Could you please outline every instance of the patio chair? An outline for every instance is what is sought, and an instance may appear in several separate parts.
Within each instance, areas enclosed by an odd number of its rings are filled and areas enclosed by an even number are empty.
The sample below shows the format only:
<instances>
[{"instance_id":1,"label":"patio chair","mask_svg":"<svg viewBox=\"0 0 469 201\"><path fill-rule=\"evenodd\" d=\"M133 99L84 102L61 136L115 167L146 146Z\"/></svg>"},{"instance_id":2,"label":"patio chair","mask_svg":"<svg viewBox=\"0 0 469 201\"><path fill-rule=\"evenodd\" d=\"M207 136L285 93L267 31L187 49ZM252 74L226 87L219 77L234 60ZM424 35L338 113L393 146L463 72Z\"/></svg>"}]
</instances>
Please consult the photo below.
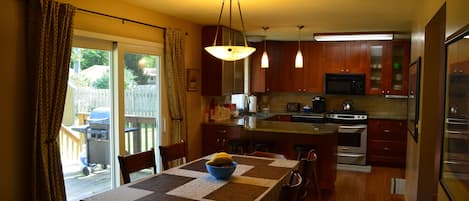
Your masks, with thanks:
<instances>
[{"instance_id":1,"label":"patio chair","mask_svg":"<svg viewBox=\"0 0 469 201\"><path fill-rule=\"evenodd\" d=\"M124 184L130 183L130 173L138 171L144 169L153 167L153 173L156 174L156 167L154 149L152 148L148 151L142 152L130 155L120 156L118 156L121 171L123 178Z\"/></svg>"}]
</instances>

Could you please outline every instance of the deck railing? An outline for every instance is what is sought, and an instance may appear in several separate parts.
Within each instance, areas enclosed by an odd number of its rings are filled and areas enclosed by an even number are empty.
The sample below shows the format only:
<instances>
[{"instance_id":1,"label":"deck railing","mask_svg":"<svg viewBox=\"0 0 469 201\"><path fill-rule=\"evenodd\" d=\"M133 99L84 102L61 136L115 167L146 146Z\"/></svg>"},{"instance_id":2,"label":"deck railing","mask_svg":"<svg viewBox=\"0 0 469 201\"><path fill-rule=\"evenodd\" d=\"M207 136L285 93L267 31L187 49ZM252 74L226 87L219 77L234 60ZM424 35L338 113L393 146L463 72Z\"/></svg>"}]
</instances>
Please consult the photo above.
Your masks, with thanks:
<instances>
[{"instance_id":1,"label":"deck railing","mask_svg":"<svg viewBox=\"0 0 469 201\"><path fill-rule=\"evenodd\" d=\"M136 153L147 150L154 147L154 143L156 138L157 129L156 118L152 117L146 117L130 115L126 115L126 120L125 124L126 128L132 128L130 129L126 129L125 136L125 149L127 153L131 154ZM69 161L78 160L80 154L83 150L83 146L86 142L86 138L85 134L80 133L76 131L71 130L69 127L62 125L59 135L60 151L62 160ZM79 118L79 122L87 122L83 120L87 118L87 114L82 114L78 116Z\"/></svg>"}]
</instances>

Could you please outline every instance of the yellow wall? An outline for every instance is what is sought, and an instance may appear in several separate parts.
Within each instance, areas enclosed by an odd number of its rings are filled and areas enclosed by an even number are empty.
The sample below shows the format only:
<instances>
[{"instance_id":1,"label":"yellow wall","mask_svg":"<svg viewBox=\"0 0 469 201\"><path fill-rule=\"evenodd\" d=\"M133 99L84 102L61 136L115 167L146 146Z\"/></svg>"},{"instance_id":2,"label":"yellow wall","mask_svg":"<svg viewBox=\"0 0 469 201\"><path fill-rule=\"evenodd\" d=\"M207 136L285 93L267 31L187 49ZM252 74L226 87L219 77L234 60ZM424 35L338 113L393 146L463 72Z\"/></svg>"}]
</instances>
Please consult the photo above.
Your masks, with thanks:
<instances>
[{"instance_id":1,"label":"yellow wall","mask_svg":"<svg viewBox=\"0 0 469 201\"><path fill-rule=\"evenodd\" d=\"M88 0L60 0L58 1L69 3L79 8L107 14L163 27L173 28L187 33L185 47L186 47L185 56L185 67L200 69L201 61L201 26L196 24L165 15L143 8L136 7L125 3L113 0L102 0L98 1ZM75 14L74 27L76 29L143 40L164 44L163 31L159 29L128 22L123 22L119 20L79 11ZM189 154L189 159L193 159L201 156L201 130L200 125L202 118L201 96L200 92L186 92L187 98L188 142ZM169 136L171 127L167 100L165 83L163 81L162 88L162 114L164 119L166 119L167 129L163 136L162 144L169 144L170 140Z\"/></svg>"},{"instance_id":2,"label":"yellow wall","mask_svg":"<svg viewBox=\"0 0 469 201\"><path fill-rule=\"evenodd\" d=\"M432 175L421 175L423 169L429 167L420 167L422 156L438 154L440 150L429 149L421 150L422 144L416 144L410 136L408 136L407 145L406 187L406 200L411 201L423 200L422 198L426 195L431 195L434 199L438 193L438 200L445 201L448 199L439 185L437 189L431 186L433 184L424 184L429 186L418 186L418 182L424 177L434 176ZM425 26L445 2L444 0L419 0L418 8L415 16L412 30L411 61L415 60L418 56L422 56L422 65L424 62L423 54L424 56L425 32ZM446 0L446 36L450 35L469 22L469 14L466 9L469 7L469 1L465 0ZM422 107L422 101L430 102L430 104L424 104L429 108L420 108L423 110L435 109L430 107L435 107L431 102L436 100L428 99L422 100L421 98L420 103ZM437 174L439 161L432 161L436 167L433 175ZM419 136L427 135L440 136L437 133L419 133ZM437 124L441 124L441 122L426 122L426 125ZM423 157L423 160L431 160L435 157ZM423 70L422 77L426 76L425 70ZM418 143L422 143L420 138ZM425 172L433 172L431 170Z\"/></svg>"},{"instance_id":3,"label":"yellow wall","mask_svg":"<svg viewBox=\"0 0 469 201\"><path fill-rule=\"evenodd\" d=\"M7 0L2 2L2 7L0 13L0 23L2 27L0 34L0 62L1 60L0 74L2 77L0 86L1 90L0 106L1 128L0 152L1 154L0 179L0 200L23 200L26 195L19 193L20 189L28 190L27 185L29 184L22 175L27 175L24 162L30 159L21 152L27 149L28 145L23 143L28 142L26 137L28 122L24 114L27 106L25 101L27 98L26 89L27 85L25 81L26 67L24 54L25 48L25 32L24 1L16 0Z\"/></svg>"}]
</instances>

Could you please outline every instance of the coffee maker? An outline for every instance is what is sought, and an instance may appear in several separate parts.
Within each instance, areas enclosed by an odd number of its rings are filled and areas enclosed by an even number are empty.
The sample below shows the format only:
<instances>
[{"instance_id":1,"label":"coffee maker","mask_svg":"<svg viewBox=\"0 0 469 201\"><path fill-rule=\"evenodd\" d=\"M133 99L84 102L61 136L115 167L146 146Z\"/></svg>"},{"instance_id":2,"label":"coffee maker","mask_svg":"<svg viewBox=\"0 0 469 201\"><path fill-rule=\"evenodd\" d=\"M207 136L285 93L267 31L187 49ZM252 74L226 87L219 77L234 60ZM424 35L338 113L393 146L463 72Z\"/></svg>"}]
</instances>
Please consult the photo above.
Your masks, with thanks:
<instances>
[{"instance_id":1,"label":"coffee maker","mask_svg":"<svg viewBox=\"0 0 469 201\"><path fill-rule=\"evenodd\" d=\"M312 112L315 113L324 113L326 110L326 105L325 98L321 96L316 96L312 98Z\"/></svg>"}]
</instances>

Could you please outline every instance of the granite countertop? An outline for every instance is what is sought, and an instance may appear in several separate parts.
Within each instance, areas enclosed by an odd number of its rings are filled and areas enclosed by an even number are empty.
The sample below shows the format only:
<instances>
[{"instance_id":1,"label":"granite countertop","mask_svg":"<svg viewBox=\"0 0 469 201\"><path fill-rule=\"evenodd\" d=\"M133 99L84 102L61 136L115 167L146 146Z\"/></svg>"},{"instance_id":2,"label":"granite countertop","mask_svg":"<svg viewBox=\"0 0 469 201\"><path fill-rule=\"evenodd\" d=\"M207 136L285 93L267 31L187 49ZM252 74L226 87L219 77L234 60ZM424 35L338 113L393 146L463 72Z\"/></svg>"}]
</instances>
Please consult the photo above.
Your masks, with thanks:
<instances>
[{"instance_id":1,"label":"granite countertop","mask_svg":"<svg viewBox=\"0 0 469 201\"><path fill-rule=\"evenodd\" d=\"M298 122L270 121L260 120L250 121L244 126L245 130L250 131L274 132L284 133L307 134L319 135L326 134L332 134L337 132L339 124L324 123L326 124L302 123Z\"/></svg>"}]
</instances>

